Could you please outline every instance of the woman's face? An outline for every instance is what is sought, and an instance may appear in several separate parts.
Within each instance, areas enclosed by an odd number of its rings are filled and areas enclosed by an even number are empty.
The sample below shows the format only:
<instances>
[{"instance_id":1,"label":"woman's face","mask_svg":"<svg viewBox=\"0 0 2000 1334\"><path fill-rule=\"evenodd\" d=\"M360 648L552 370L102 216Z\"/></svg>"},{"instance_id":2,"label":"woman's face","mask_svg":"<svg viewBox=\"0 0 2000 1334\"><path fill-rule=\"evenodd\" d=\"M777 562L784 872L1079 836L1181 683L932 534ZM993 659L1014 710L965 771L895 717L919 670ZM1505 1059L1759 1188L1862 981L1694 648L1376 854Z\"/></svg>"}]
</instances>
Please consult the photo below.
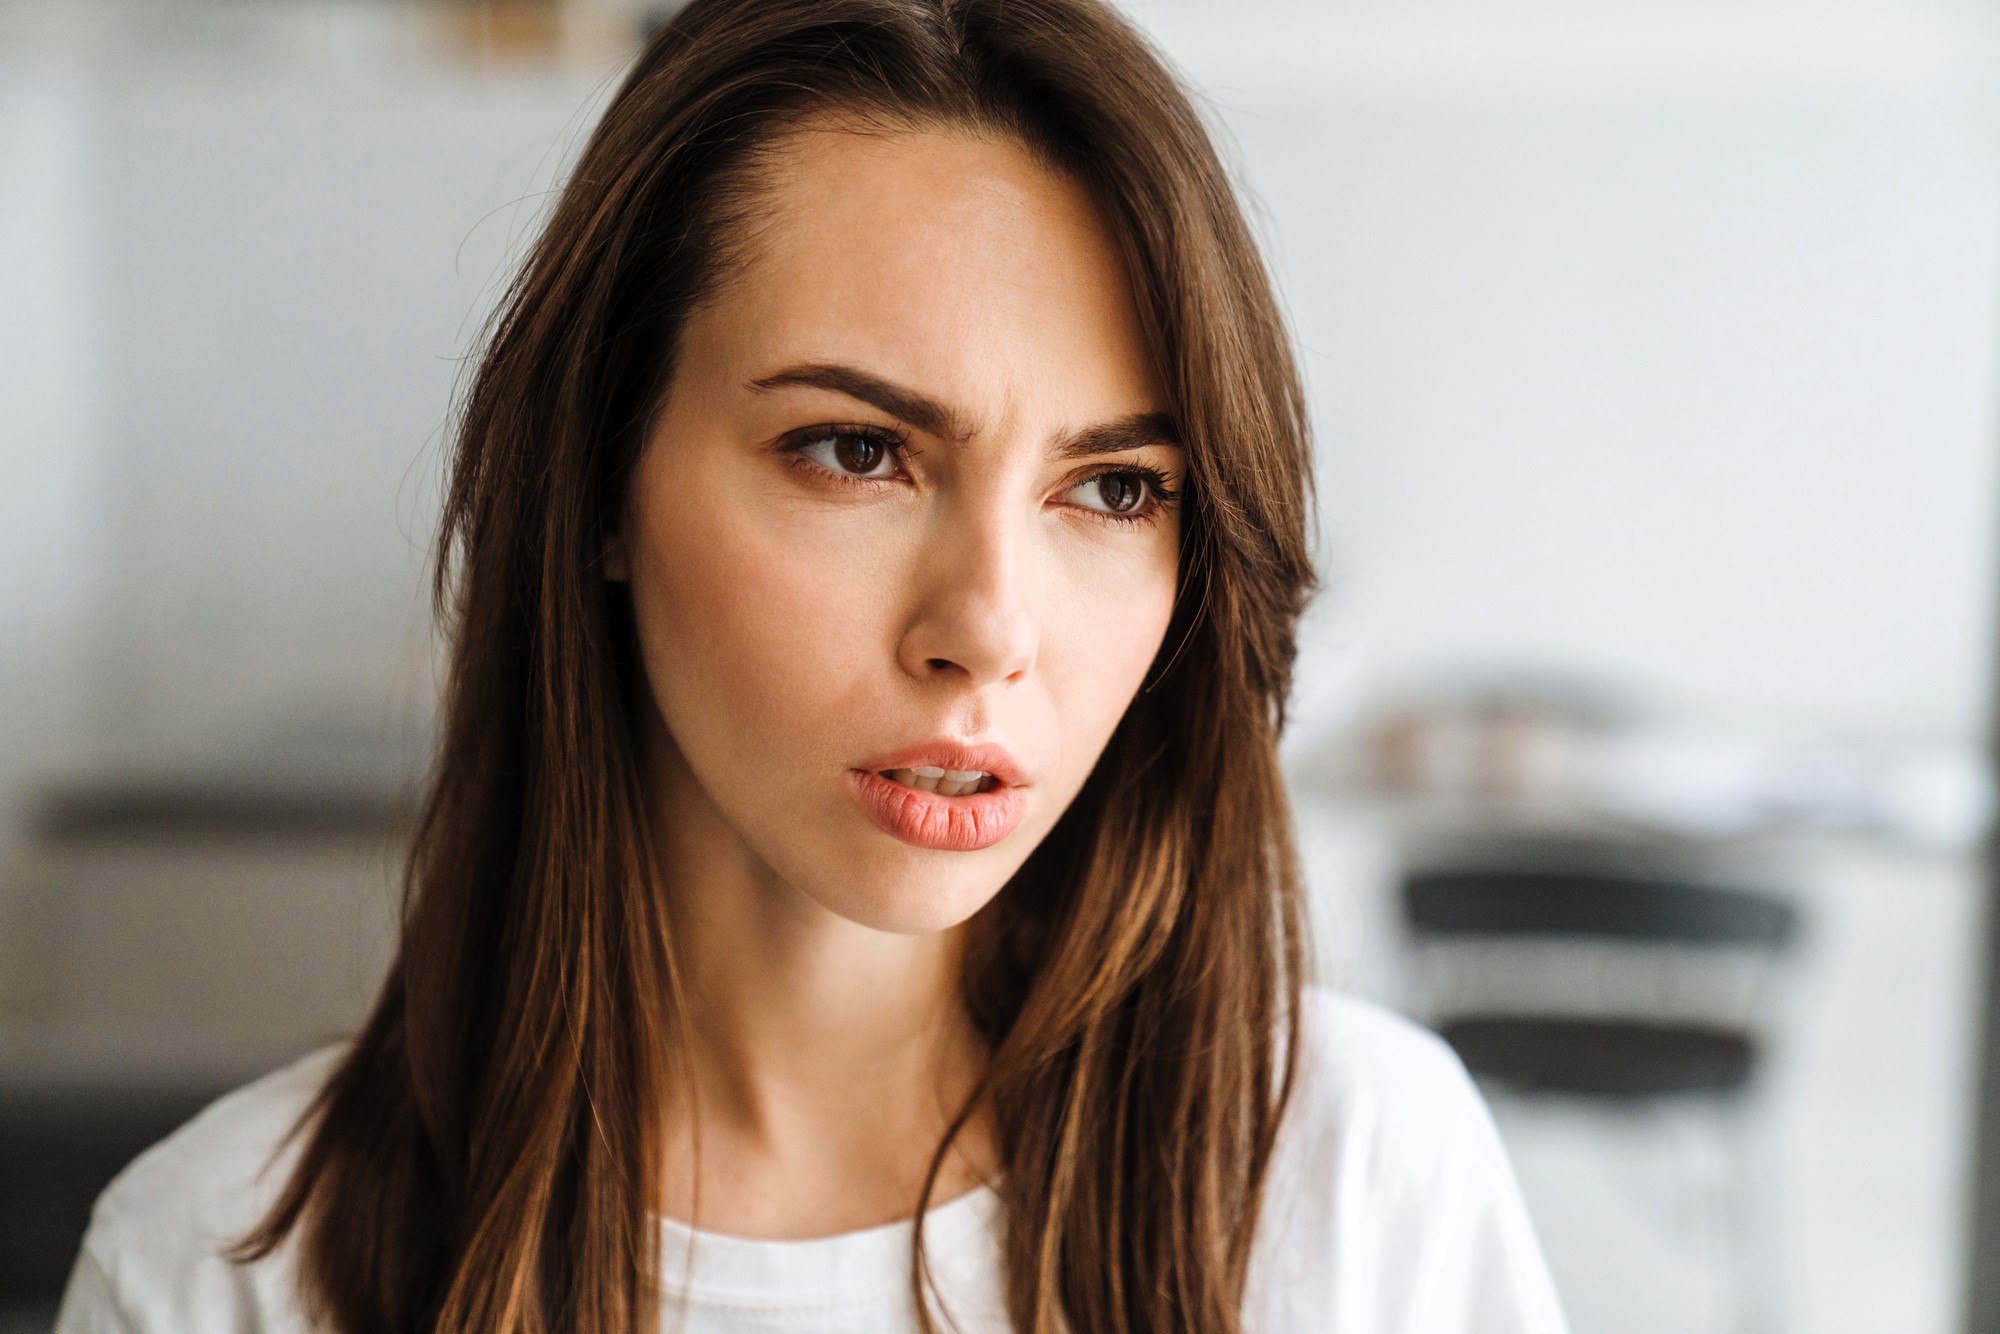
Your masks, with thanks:
<instances>
[{"instance_id":1,"label":"woman's face","mask_svg":"<svg viewBox=\"0 0 2000 1334\"><path fill-rule=\"evenodd\" d=\"M704 891L742 883L881 931L932 932L963 922L999 890L1075 797L1160 648L1175 597L1182 464L1112 240L1086 194L1011 141L936 131L858 133L822 127L789 137L766 175L745 262L689 320L660 417L635 470L626 529L606 568L629 583L651 702L645 752L670 875Z\"/></svg>"}]
</instances>

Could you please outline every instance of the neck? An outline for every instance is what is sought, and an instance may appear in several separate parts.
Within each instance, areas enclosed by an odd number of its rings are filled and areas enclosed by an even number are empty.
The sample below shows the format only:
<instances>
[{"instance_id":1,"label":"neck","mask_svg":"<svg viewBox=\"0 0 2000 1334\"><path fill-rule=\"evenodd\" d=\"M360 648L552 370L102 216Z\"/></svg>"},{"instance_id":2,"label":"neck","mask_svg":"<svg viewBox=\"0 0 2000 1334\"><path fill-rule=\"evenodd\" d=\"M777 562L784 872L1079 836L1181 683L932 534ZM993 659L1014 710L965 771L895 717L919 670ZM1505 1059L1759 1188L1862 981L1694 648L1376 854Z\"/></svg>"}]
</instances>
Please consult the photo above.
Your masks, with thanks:
<instances>
[{"instance_id":1,"label":"neck","mask_svg":"<svg viewBox=\"0 0 2000 1334\"><path fill-rule=\"evenodd\" d=\"M729 830L675 756L655 769L663 883L682 981L689 1043L668 1096L668 1213L685 1218L700 1212L702 1225L741 1235L810 1236L909 1217L932 1152L982 1072L988 1054L961 1001L962 926L937 934L903 935L866 928L828 911L776 876ZM951 1198L992 1174L991 1134L984 1117L961 1132L934 1188L934 1203Z\"/></svg>"},{"instance_id":2,"label":"neck","mask_svg":"<svg viewBox=\"0 0 2000 1334\"><path fill-rule=\"evenodd\" d=\"M675 888L671 912L693 1044L689 1053L704 1112L726 1118L761 1136L779 1137L797 1116L822 1126L828 1110L850 1103L886 1114L894 1105L937 1100L954 1093L979 1043L960 998L960 929L933 936L897 936L847 922L814 905L789 902L796 890L731 878Z\"/></svg>"}]
</instances>

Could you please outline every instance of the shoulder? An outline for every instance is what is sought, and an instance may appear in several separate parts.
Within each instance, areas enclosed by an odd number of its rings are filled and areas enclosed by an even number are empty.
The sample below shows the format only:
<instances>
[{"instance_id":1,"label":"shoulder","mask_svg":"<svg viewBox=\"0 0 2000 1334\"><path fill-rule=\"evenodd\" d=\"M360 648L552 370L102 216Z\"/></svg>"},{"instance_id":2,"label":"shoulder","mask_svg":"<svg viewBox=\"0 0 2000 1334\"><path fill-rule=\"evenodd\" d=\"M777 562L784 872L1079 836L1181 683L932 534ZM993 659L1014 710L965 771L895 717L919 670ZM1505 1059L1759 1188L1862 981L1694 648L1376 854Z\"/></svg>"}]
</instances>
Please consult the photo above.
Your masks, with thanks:
<instances>
[{"instance_id":1,"label":"shoulder","mask_svg":"<svg viewBox=\"0 0 2000 1334\"><path fill-rule=\"evenodd\" d=\"M112 1231L153 1231L189 1223L227 1228L250 1227L281 1183L278 1158L290 1159L284 1142L330 1074L343 1048L333 1045L316 1051L224 1095L127 1166L102 1193L94 1211L93 1227Z\"/></svg>"},{"instance_id":2,"label":"shoulder","mask_svg":"<svg viewBox=\"0 0 2000 1334\"><path fill-rule=\"evenodd\" d=\"M1459 1100L1472 1091L1469 1077L1455 1051L1438 1034L1373 1001L1314 984L1303 989L1300 1025L1301 1074L1318 1095L1349 1105L1443 1096Z\"/></svg>"},{"instance_id":3,"label":"shoulder","mask_svg":"<svg viewBox=\"0 0 2000 1334\"><path fill-rule=\"evenodd\" d=\"M1452 1047L1429 1030L1373 1002L1316 987L1306 988L1299 1017L1298 1067L1292 1098L1279 1133L1258 1239L1264 1329L1421 1332L1432 1334L1562 1334L1564 1320L1515 1179L1486 1102Z\"/></svg>"},{"instance_id":4,"label":"shoulder","mask_svg":"<svg viewBox=\"0 0 2000 1334\"><path fill-rule=\"evenodd\" d=\"M223 1254L257 1224L282 1188L299 1146L292 1133L342 1054L338 1045L323 1048L225 1095L127 1166L99 1195L58 1322L57 1334L90 1334L218 1327L286 1332L306 1327L294 1310L288 1249L249 1265L238 1265Z\"/></svg>"},{"instance_id":5,"label":"shoulder","mask_svg":"<svg viewBox=\"0 0 2000 1334\"><path fill-rule=\"evenodd\" d=\"M1439 1150L1490 1127L1486 1105L1455 1051L1435 1033L1376 1003L1321 987L1305 988L1299 1020L1299 1071L1288 1123L1301 1150L1317 1154L1364 1155L1347 1165L1363 1173L1370 1186L1381 1191L1416 1187L1439 1167Z\"/></svg>"}]
</instances>

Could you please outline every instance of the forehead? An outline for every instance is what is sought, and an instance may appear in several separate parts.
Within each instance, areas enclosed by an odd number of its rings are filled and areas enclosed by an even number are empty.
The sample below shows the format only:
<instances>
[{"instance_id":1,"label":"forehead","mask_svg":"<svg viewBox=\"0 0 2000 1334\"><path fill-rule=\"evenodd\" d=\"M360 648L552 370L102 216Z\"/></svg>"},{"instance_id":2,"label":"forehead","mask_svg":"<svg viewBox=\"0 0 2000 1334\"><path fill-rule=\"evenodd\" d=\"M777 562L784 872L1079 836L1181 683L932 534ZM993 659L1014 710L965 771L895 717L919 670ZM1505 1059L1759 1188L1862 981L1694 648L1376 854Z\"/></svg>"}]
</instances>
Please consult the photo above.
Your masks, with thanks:
<instances>
[{"instance_id":1,"label":"forehead","mask_svg":"<svg viewBox=\"0 0 2000 1334\"><path fill-rule=\"evenodd\" d=\"M1009 138L937 129L860 130L820 127L788 134L764 162L750 208L743 261L688 325L686 352L703 361L719 358L751 376L798 361L847 361L958 399L973 409L1036 411L1062 404L1064 416L1092 417L1163 408L1116 243L1087 191Z\"/></svg>"}]
</instances>

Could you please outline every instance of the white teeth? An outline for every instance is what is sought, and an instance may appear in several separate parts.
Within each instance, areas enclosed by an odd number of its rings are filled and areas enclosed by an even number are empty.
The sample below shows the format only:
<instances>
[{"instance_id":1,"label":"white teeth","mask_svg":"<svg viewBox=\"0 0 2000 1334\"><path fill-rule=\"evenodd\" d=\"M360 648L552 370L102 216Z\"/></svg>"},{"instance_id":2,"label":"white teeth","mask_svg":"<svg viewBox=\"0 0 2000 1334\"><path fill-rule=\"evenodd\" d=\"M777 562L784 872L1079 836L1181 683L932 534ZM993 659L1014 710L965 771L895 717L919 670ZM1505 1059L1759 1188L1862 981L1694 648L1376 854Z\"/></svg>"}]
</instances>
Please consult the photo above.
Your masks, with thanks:
<instances>
[{"instance_id":1,"label":"white teeth","mask_svg":"<svg viewBox=\"0 0 2000 1334\"><path fill-rule=\"evenodd\" d=\"M988 775L982 771L953 771L931 766L914 766L909 768L887 771L885 776L894 781L919 790L947 796L961 796L976 793L984 787Z\"/></svg>"}]
</instances>

